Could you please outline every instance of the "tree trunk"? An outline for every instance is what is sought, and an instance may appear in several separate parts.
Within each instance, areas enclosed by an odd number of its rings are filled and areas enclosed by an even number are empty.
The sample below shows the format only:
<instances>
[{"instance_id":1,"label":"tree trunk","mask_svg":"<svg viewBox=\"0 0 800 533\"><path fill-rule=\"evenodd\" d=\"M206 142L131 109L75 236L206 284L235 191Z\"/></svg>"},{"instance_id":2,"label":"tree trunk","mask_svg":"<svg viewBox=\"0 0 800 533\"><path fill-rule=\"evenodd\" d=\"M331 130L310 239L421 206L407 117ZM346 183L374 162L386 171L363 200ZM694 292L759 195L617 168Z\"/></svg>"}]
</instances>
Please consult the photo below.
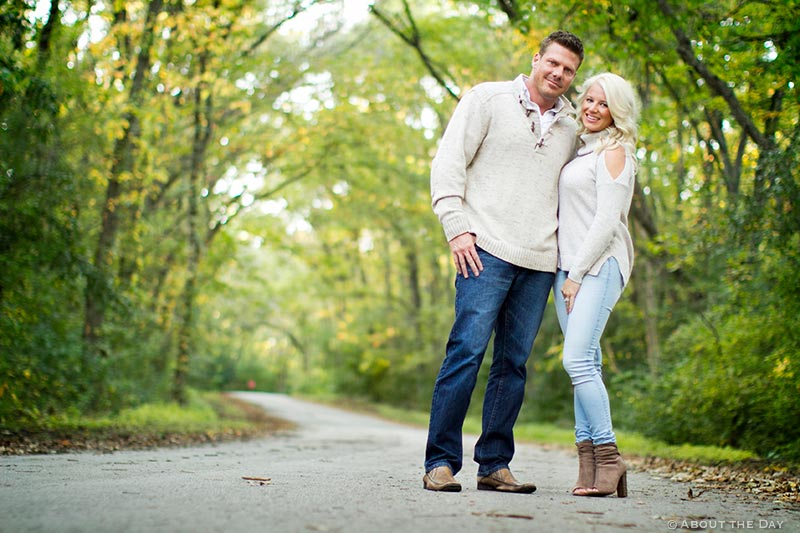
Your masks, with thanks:
<instances>
[{"instance_id":1,"label":"tree trunk","mask_svg":"<svg viewBox=\"0 0 800 533\"><path fill-rule=\"evenodd\" d=\"M393 308L393 297L392 268L391 249L390 251L388 236L384 235L381 239L381 244L383 248L383 255L384 267L383 271L384 277L384 296L385 312L387 317L391 316Z\"/></svg>"},{"instance_id":2,"label":"tree trunk","mask_svg":"<svg viewBox=\"0 0 800 533\"><path fill-rule=\"evenodd\" d=\"M60 16L59 1L52 1L50 6L48 19L41 31L38 46L38 60L40 68L48 58L50 54L50 46L54 36L60 23Z\"/></svg>"},{"instance_id":3,"label":"tree trunk","mask_svg":"<svg viewBox=\"0 0 800 533\"><path fill-rule=\"evenodd\" d=\"M658 331L658 302L656 288L657 275L653 259L646 257L641 262L644 275L639 278L642 290L640 298L642 306L645 323L646 355L648 367L651 375L657 375L659 371L661 357L660 342Z\"/></svg>"},{"instance_id":4,"label":"tree trunk","mask_svg":"<svg viewBox=\"0 0 800 533\"><path fill-rule=\"evenodd\" d=\"M210 120L211 96L203 98L205 83L200 81L195 90L194 132L191 167L188 190L187 238L188 242L188 251L186 271L187 277L182 300L182 318L178 335L178 351L173 380L173 399L181 404L186 404L186 385L191 357L194 350L195 303L198 283L201 246L198 230L199 208L198 210L200 181L207 146L210 140L212 126ZM207 53L202 53L199 58L200 64L199 79L202 80L207 64Z\"/></svg>"},{"instance_id":5,"label":"tree trunk","mask_svg":"<svg viewBox=\"0 0 800 533\"><path fill-rule=\"evenodd\" d=\"M102 209L100 233L94 255L94 271L87 283L84 298L84 321L83 336L89 351L96 351L99 333L104 321L106 304L110 292L107 285L112 273L113 251L119 226L119 208L120 198L123 192L122 179L124 175L133 172L135 143L140 135L140 126L137 111L141 106L145 78L150 69L151 60L150 53L154 38L154 26L163 6L162 0L153 0L148 8L136 70L132 81L129 95L130 109L125 115L126 127L121 138L114 144L113 161L106 190L106 197Z\"/></svg>"},{"instance_id":6,"label":"tree trunk","mask_svg":"<svg viewBox=\"0 0 800 533\"><path fill-rule=\"evenodd\" d=\"M655 287L657 281L655 264L656 258L642 254L635 264L640 265L636 279L638 305L642 309L645 326L646 360L651 374L657 374L660 357L660 342L658 332L658 312L659 304ZM647 203L647 199L636 179L635 184L635 192L631 214L632 228L637 240L643 242L655 239L659 235L654 213ZM641 245L639 249L645 249Z\"/></svg>"},{"instance_id":7,"label":"tree trunk","mask_svg":"<svg viewBox=\"0 0 800 533\"><path fill-rule=\"evenodd\" d=\"M419 347L423 338L422 323L422 298L419 277L419 262L416 247L412 239L403 243L406 249L407 269L407 278L411 301L409 312L409 321L413 324L414 334L413 345Z\"/></svg>"}]
</instances>

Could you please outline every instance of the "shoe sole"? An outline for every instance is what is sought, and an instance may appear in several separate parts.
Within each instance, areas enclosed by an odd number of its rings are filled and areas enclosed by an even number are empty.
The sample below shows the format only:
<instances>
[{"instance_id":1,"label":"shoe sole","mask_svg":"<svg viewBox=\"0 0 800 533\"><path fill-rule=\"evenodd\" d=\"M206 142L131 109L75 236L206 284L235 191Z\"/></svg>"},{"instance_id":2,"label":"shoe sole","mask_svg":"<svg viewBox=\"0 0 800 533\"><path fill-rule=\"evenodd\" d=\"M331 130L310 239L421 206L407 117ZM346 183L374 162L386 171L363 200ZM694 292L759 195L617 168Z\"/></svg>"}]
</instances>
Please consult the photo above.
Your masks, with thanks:
<instances>
[{"instance_id":1,"label":"shoe sole","mask_svg":"<svg viewBox=\"0 0 800 533\"><path fill-rule=\"evenodd\" d=\"M452 485L445 485L441 487L431 487L423 485L423 488L430 491L441 492L459 492L462 490L460 486Z\"/></svg>"},{"instance_id":2,"label":"shoe sole","mask_svg":"<svg viewBox=\"0 0 800 533\"><path fill-rule=\"evenodd\" d=\"M477 488L478 490L493 491L508 493L526 494L530 494L536 492L536 487L528 487L520 489L510 487L508 488L502 488L501 486L497 486L483 483L478 483Z\"/></svg>"}]
</instances>

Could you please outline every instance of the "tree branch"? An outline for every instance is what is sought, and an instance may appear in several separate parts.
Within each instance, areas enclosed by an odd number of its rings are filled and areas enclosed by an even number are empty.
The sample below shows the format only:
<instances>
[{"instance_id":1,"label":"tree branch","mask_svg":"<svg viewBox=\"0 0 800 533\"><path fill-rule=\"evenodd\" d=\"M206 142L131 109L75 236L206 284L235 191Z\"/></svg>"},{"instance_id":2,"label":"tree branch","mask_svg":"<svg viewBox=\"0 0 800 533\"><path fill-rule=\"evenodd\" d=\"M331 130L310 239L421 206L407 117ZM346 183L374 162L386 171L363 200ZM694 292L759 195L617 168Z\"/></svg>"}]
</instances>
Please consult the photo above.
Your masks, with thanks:
<instances>
[{"instance_id":1,"label":"tree branch","mask_svg":"<svg viewBox=\"0 0 800 533\"><path fill-rule=\"evenodd\" d=\"M305 11L320 2L316 1L316 0L304 6L301 1L295 2L292 7L292 10L284 17L268 28L260 35L256 39L243 53L243 55L249 55L255 52L255 50L265 42L287 22L293 19Z\"/></svg>"},{"instance_id":2,"label":"tree branch","mask_svg":"<svg viewBox=\"0 0 800 533\"><path fill-rule=\"evenodd\" d=\"M445 81L444 76L451 77L445 72L444 74L440 73L433 61L425 52L422 47L420 35L416 25L409 6L406 0L403 0L404 7L409 26L409 34L405 34L399 23L391 20L390 17L378 10L374 4L370 6L370 12L378 18L389 30L414 49L422 61L428 71L442 88L454 99L458 102L459 96L450 88L449 84Z\"/></svg>"},{"instance_id":3,"label":"tree branch","mask_svg":"<svg viewBox=\"0 0 800 533\"><path fill-rule=\"evenodd\" d=\"M303 171L284 180L272 188L254 196L254 201L263 200L270 198L280 191L288 186L305 178L316 169L312 166L307 166ZM240 195L232 197L230 202L226 204L226 208L232 205L236 206L235 210L230 214L226 216L224 221L219 221L209 228L206 234L205 243L210 243L219 231L224 226L232 219L244 211L247 207L242 205L238 202Z\"/></svg>"},{"instance_id":4,"label":"tree branch","mask_svg":"<svg viewBox=\"0 0 800 533\"><path fill-rule=\"evenodd\" d=\"M677 42L677 51L682 60L698 74L706 83L711 91L722 97L728 105L734 117L748 135L762 150L770 150L774 148L773 141L758 129L749 115L743 108L737 97L727 83L712 72L708 66L697 58L693 51L691 41L684 32L673 23L670 28ZM656 0L661 12L674 22L675 18L672 8L666 0Z\"/></svg>"},{"instance_id":5,"label":"tree branch","mask_svg":"<svg viewBox=\"0 0 800 533\"><path fill-rule=\"evenodd\" d=\"M516 0L497 0L497 3L501 11L503 11L508 17L510 21L515 22L520 18L520 13L519 8L517 5Z\"/></svg>"}]
</instances>

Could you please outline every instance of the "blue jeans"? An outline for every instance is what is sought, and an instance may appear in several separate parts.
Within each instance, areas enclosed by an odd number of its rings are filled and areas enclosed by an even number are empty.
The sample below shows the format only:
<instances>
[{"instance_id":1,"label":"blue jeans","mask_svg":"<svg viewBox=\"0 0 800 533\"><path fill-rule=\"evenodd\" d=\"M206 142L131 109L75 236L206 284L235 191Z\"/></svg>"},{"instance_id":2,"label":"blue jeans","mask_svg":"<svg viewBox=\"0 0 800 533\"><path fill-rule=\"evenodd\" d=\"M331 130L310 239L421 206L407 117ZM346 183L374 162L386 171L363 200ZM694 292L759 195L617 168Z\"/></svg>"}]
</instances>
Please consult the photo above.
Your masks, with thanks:
<instances>
[{"instance_id":1,"label":"blue jeans","mask_svg":"<svg viewBox=\"0 0 800 533\"><path fill-rule=\"evenodd\" d=\"M481 435L475 447L474 459L479 465L478 476L485 476L509 465L514 453L513 428L523 401L526 378L526 364L545 309L555 274L522 268L501 260L478 248L478 254L485 269L479 275L465 278L458 273L456 280L455 318L446 349L446 354L434 386L425 461L425 471L447 464L455 474L463 467L462 428L480 367L493 331L495 335L492 362L483 404Z\"/></svg>"},{"instance_id":2,"label":"blue jeans","mask_svg":"<svg viewBox=\"0 0 800 533\"><path fill-rule=\"evenodd\" d=\"M612 310L622 292L622 279L617 261L612 256L602 267L597 276L585 275L571 311L568 315L560 290L567 278L568 272L558 270L553 289L558 320L564 336L563 365L571 380L573 386L576 442L590 440L596 445L616 442L613 430L608 395L602 379L602 357L600 339Z\"/></svg>"}]
</instances>

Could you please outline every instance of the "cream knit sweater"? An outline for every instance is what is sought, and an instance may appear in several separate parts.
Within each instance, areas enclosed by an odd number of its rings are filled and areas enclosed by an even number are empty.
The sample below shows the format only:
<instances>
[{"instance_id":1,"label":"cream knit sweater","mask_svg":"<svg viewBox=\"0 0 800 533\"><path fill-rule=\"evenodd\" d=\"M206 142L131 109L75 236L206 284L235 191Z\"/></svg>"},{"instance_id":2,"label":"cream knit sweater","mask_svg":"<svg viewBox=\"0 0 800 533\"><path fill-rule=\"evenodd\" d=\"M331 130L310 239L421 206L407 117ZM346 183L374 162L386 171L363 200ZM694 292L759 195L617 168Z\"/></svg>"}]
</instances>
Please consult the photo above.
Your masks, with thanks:
<instances>
[{"instance_id":1,"label":"cream knit sweater","mask_svg":"<svg viewBox=\"0 0 800 533\"><path fill-rule=\"evenodd\" d=\"M521 267L554 273L558 264L557 240L558 178L562 167L574 153L577 127L572 106L565 98L561 99L563 105L554 122L542 139L537 113L527 113L519 99L524 90L524 78L521 74L513 81L481 83L467 92L458 104L441 140L431 168L431 189L433 210L439 218L448 241L465 232L475 233L477 245L494 256Z\"/></svg>"},{"instance_id":2,"label":"cream knit sweater","mask_svg":"<svg viewBox=\"0 0 800 533\"><path fill-rule=\"evenodd\" d=\"M632 154L626 154L624 169L618 177L612 179L605 165L605 152L594 152L606 131L581 135L582 145L577 152L577 156L565 166L561 174L559 189L559 227L558 231L559 269L569 272L568 278L580 284L586 274L597 275L603 265L610 257L614 257L619 265L624 285L629 280L633 264L633 243L626 224L634 189L635 163Z\"/></svg>"}]
</instances>

